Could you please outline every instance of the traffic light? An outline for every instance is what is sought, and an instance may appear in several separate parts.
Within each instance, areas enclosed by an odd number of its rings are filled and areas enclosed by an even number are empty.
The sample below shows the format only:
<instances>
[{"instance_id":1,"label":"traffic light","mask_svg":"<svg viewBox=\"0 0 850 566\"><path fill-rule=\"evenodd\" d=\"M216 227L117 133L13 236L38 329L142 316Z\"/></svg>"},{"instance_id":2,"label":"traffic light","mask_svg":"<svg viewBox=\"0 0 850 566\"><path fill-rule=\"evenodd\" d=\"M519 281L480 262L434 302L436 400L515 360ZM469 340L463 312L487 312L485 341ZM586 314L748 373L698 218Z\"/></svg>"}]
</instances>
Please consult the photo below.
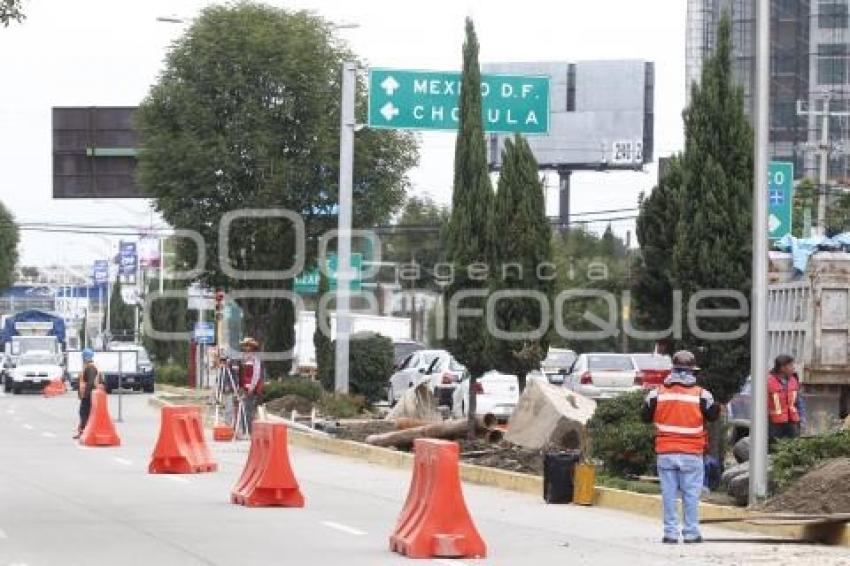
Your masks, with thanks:
<instances>
[{"instance_id":1,"label":"traffic light","mask_svg":"<svg viewBox=\"0 0 850 566\"><path fill-rule=\"evenodd\" d=\"M223 290L217 289L215 293L215 312L216 320L222 320L224 302L225 300L225 294Z\"/></svg>"}]
</instances>

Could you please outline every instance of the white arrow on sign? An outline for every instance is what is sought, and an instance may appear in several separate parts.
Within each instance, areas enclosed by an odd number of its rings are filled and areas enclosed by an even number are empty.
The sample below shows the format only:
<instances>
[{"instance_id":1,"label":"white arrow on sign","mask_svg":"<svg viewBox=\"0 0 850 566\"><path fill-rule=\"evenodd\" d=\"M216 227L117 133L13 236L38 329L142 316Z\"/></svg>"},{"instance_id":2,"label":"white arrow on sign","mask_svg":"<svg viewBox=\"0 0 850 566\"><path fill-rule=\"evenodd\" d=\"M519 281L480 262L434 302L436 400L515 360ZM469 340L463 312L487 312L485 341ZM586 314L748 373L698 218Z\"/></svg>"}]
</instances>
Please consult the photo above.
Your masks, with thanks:
<instances>
[{"instance_id":1,"label":"white arrow on sign","mask_svg":"<svg viewBox=\"0 0 850 566\"><path fill-rule=\"evenodd\" d=\"M393 118L399 114L399 109L394 106L391 102L387 102L380 110L380 112L387 121L391 121Z\"/></svg>"},{"instance_id":2,"label":"white arrow on sign","mask_svg":"<svg viewBox=\"0 0 850 566\"><path fill-rule=\"evenodd\" d=\"M387 95L392 96L395 90L397 90L401 85L390 75L385 78L380 84L381 88L385 91Z\"/></svg>"},{"instance_id":3,"label":"white arrow on sign","mask_svg":"<svg viewBox=\"0 0 850 566\"><path fill-rule=\"evenodd\" d=\"M775 214L770 214L768 221L768 227L770 232L773 232L782 226L782 222Z\"/></svg>"}]
</instances>

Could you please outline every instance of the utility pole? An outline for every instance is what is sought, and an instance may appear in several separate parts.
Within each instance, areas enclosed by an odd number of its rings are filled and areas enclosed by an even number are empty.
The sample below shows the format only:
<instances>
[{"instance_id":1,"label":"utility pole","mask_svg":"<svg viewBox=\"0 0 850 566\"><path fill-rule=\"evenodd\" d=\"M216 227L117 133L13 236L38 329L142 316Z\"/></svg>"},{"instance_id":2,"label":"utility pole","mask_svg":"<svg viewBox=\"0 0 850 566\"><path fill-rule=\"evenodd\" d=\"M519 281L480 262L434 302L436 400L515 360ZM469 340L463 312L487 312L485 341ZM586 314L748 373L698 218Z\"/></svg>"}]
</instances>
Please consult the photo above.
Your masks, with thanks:
<instances>
[{"instance_id":1,"label":"utility pole","mask_svg":"<svg viewBox=\"0 0 850 566\"><path fill-rule=\"evenodd\" d=\"M767 311L768 205L767 201L768 177L769 115L770 85L770 0L756 0L756 77L754 122L755 126L753 208L752 283L751 354L752 403L749 470L749 505L755 505L767 495L767 432Z\"/></svg>"},{"instance_id":2,"label":"utility pole","mask_svg":"<svg viewBox=\"0 0 850 566\"><path fill-rule=\"evenodd\" d=\"M350 323L349 315L350 299L351 263L352 198L355 120L356 84L356 64L352 62L344 62L342 69L340 142L338 241L338 257L336 303L337 318L335 360L335 392L347 394L349 390L349 345Z\"/></svg>"},{"instance_id":3,"label":"utility pole","mask_svg":"<svg viewBox=\"0 0 850 566\"><path fill-rule=\"evenodd\" d=\"M819 156L818 196L816 229L814 236L826 237L826 219L828 192L828 165L830 153L835 150L830 143L829 133L831 117L850 117L850 112L844 111L830 111L830 100L831 96L828 92L823 98L822 106L820 110L808 108L804 101L797 101L797 114L807 116L811 118L821 117L821 134L819 143L815 146L811 144L806 144L809 149L817 149Z\"/></svg>"}]
</instances>

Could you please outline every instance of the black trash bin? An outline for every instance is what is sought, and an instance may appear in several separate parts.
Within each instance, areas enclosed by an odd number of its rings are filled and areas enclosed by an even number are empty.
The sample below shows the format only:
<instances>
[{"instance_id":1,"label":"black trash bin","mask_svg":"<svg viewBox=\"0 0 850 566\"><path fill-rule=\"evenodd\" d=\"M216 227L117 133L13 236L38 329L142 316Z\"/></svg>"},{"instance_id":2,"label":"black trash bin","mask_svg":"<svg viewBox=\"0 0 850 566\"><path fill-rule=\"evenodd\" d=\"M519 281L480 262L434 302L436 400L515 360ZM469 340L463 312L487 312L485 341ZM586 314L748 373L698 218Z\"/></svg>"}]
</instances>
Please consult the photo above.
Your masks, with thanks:
<instances>
[{"instance_id":1,"label":"black trash bin","mask_svg":"<svg viewBox=\"0 0 850 566\"><path fill-rule=\"evenodd\" d=\"M580 461L580 453L576 451L567 451L565 452L545 453L544 458L543 483L544 487L543 499L547 503L572 503L574 484L573 477L575 465Z\"/></svg>"}]
</instances>

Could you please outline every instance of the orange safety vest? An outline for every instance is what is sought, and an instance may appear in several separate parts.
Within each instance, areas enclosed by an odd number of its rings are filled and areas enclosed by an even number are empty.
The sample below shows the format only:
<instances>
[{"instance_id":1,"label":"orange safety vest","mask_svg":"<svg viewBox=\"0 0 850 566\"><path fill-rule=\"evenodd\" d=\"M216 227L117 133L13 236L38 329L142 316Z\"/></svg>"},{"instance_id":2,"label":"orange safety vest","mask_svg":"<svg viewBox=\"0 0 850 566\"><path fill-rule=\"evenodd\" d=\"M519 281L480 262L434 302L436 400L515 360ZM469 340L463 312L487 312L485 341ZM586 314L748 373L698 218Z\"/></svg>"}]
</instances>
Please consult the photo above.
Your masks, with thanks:
<instances>
[{"instance_id":1,"label":"orange safety vest","mask_svg":"<svg viewBox=\"0 0 850 566\"><path fill-rule=\"evenodd\" d=\"M656 429L656 454L666 453L703 454L707 445L707 434L704 429L704 420L701 408L701 400L702 388L695 386L688 387L677 384L669 386L663 385L657 389L657 403L654 416L654 422Z\"/></svg>"},{"instance_id":2,"label":"orange safety vest","mask_svg":"<svg viewBox=\"0 0 850 566\"><path fill-rule=\"evenodd\" d=\"M769 394L768 405L768 410L770 422L774 424L795 423L800 422L800 416L797 407L797 397L799 389L799 383L795 375L788 378L787 384L783 386L782 382L776 374L770 373L768 377L768 390Z\"/></svg>"}]
</instances>

